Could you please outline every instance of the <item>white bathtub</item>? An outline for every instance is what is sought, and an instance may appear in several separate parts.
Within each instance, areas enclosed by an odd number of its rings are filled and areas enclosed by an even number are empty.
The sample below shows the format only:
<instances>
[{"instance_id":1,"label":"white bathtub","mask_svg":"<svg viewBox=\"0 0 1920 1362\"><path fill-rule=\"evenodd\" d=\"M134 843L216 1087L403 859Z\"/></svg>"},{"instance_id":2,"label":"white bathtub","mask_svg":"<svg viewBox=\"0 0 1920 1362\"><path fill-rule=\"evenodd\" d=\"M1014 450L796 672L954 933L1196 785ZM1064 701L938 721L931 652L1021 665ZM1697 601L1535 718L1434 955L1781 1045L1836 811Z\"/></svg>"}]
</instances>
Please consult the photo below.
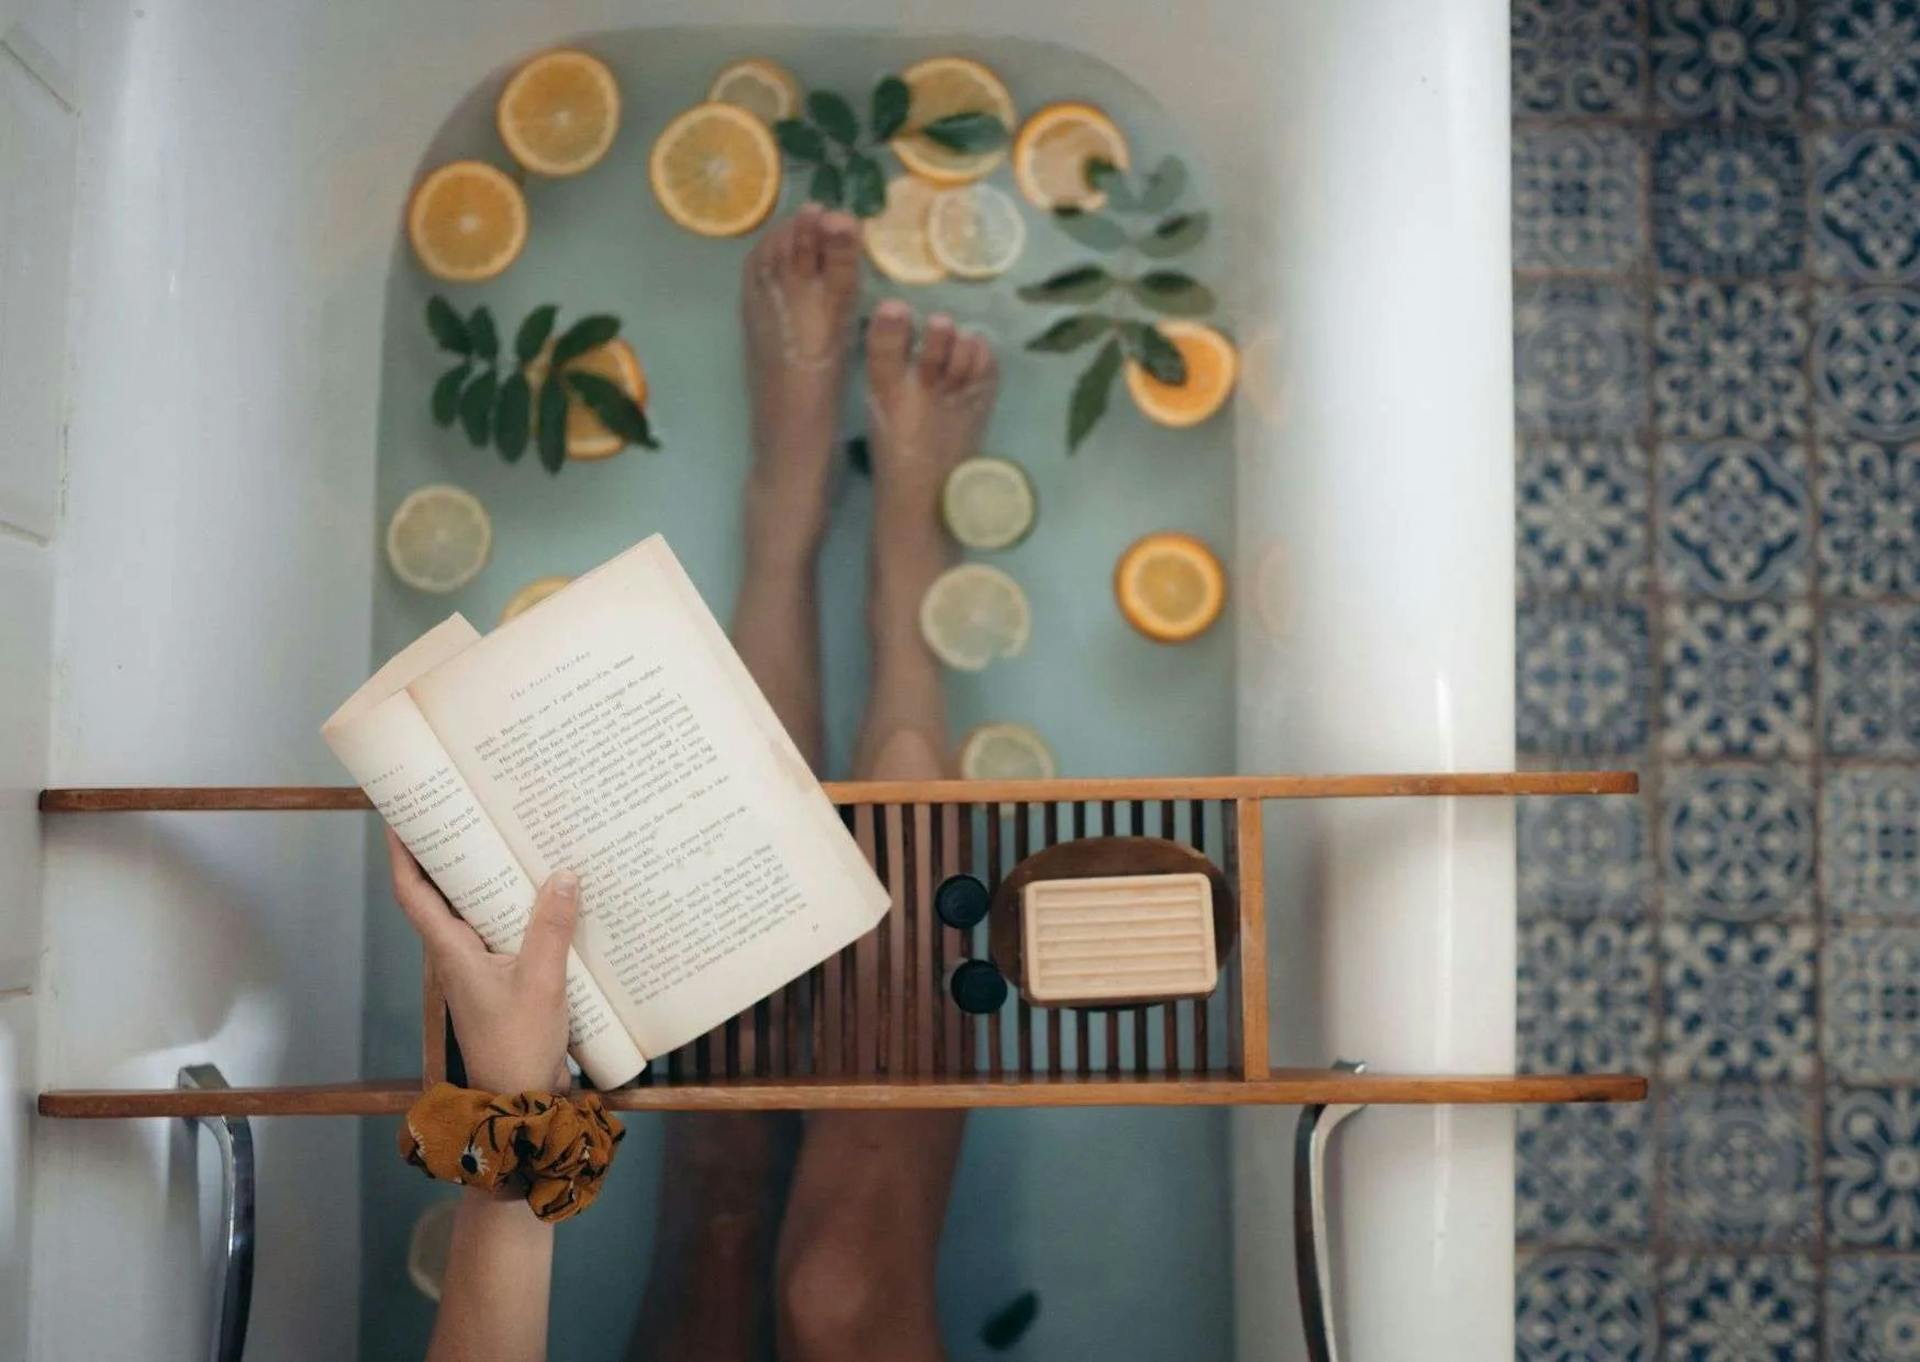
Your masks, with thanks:
<instances>
[{"instance_id":1,"label":"white bathtub","mask_svg":"<svg viewBox=\"0 0 1920 1362\"><path fill-rule=\"evenodd\" d=\"M1137 80L1210 149L1232 238L1252 246L1236 269L1248 359L1240 422L1240 762L1245 770L1495 769L1512 765L1506 8L1496 0L1249 0L869 5L468 0L0 0L0 34L79 137L63 454L50 455L59 513L26 541L50 562L54 589L51 784L332 782L314 722L365 674L378 339L395 218L422 147L478 75L565 34L654 23L785 23L1022 35L1084 48ZM233 816L169 822L118 819L49 828L39 969L6 1003L10 1034L39 1037L24 1086L165 1085L185 1059L214 1058L238 1081L288 1082L353 1073L361 1054L363 829L357 821ZM1274 1052L1283 1063L1322 1064L1339 1054L1402 1070L1502 1072L1513 1065L1512 810L1495 801L1280 808L1272 822ZM1511 1356L1511 1135L1500 1111L1372 1112L1342 1134L1334 1233L1349 1362ZM33 1128L30 1311L0 1302L0 1355L56 1358L197 1356L204 1339L192 1145L178 1128L41 1124ZM358 1129L349 1123L286 1120L260 1129L261 1263L249 1357L353 1356L360 1244L357 1187ZM1303 1357L1294 1310L1287 1181L1292 1112L1237 1114L1231 1168L1236 1357ZM26 1197L0 1226L27 1243Z\"/></svg>"}]
</instances>

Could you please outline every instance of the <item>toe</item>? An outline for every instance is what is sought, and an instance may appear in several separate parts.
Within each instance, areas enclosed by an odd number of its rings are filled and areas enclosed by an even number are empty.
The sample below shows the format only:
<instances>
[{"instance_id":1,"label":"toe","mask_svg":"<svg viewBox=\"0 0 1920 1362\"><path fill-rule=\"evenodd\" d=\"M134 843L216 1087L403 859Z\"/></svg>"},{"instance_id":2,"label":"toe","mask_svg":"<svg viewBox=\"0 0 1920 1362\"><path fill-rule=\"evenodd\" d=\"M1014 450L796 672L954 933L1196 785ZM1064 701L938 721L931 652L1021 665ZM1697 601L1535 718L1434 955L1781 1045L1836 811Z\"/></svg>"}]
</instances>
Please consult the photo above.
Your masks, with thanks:
<instances>
[{"instance_id":1,"label":"toe","mask_svg":"<svg viewBox=\"0 0 1920 1362\"><path fill-rule=\"evenodd\" d=\"M944 386L954 390L967 388L983 376L992 359L986 340L976 332L962 329L959 333L943 379Z\"/></svg>"},{"instance_id":2,"label":"toe","mask_svg":"<svg viewBox=\"0 0 1920 1362\"><path fill-rule=\"evenodd\" d=\"M790 220L777 224L763 234L750 251L745 262L746 273L751 278L766 278L782 272L791 250L794 223Z\"/></svg>"},{"instance_id":3,"label":"toe","mask_svg":"<svg viewBox=\"0 0 1920 1362\"><path fill-rule=\"evenodd\" d=\"M822 231L821 226L822 210L819 204L809 203L801 208L793 220L793 244L790 267L800 277L814 277L820 272L821 264Z\"/></svg>"},{"instance_id":4,"label":"toe","mask_svg":"<svg viewBox=\"0 0 1920 1362\"><path fill-rule=\"evenodd\" d=\"M912 334L912 313L908 305L897 299L887 299L876 307L867 328L866 345L870 380L877 384L889 384L898 379L908 365Z\"/></svg>"},{"instance_id":5,"label":"toe","mask_svg":"<svg viewBox=\"0 0 1920 1362\"><path fill-rule=\"evenodd\" d=\"M859 228L857 220L851 214L835 211L825 213L820 220L823 269L828 281L837 288L849 289L857 282L859 251Z\"/></svg>"},{"instance_id":6,"label":"toe","mask_svg":"<svg viewBox=\"0 0 1920 1362\"><path fill-rule=\"evenodd\" d=\"M918 357L918 363L922 379L929 383L942 382L954 351L957 332L952 317L943 313L935 313L929 318L921 339Z\"/></svg>"}]
</instances>

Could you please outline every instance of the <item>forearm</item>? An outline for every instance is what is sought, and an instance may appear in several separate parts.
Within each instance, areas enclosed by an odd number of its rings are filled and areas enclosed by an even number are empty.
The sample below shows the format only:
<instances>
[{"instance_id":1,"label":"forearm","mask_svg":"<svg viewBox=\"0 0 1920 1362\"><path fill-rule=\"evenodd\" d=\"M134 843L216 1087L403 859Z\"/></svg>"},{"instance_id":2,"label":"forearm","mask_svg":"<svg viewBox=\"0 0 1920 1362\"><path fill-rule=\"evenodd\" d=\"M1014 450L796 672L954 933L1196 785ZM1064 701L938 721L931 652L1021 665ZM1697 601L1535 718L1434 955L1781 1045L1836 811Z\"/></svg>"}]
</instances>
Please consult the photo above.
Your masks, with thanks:
<instances>
[{"instance_id":1,"label":"forearm","mask_svg":"<svg viewBox=\"0 0 1920 1362\"><path fill-rule=\"evenodd\" d=\"M467 1191L456 1208L450 1253L441 1302L428 1352L428 1362L541 1362L545 1360L554 1237L554 1227L537 1220L524 1200L492 1200L481 1192Z\"/></svg>"}]
</instances>

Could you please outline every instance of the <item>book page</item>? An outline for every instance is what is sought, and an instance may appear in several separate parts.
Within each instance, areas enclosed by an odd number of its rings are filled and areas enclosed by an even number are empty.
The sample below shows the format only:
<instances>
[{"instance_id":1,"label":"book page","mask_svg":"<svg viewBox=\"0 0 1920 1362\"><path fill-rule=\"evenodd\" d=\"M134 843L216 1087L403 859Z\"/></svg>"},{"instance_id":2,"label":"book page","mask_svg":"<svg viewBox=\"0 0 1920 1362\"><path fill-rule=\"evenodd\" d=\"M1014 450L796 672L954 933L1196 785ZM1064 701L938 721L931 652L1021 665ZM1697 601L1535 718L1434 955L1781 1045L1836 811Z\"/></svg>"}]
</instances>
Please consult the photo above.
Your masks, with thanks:
<instances>
[{"instance_id":1,"label":"book page","mask_svg":"<svg viewBox=\"0 0 1920 1362\"><path fill-rule=\"evenodd\" d=\"M564 867L581 875L581 950L619 1017L645 1052L659 1055L694 1038L773 991L869 930L887 909L888 896L664 541L655 536L557 593L413 684L420 706L520 862L536 877Z\"/></svg>"},{"instance_id":2,"label":"book page","mask_svg":"<svg viewBox=\"0 0 1920 1362\"><path fill-rule=\"evenodd\" d=\"M516 953L530 917L536 888L482 808L405 690L376 699L365 686L322 730L329 745L450 903L493 952ZM644 1059L576 951L570 950L567 971L570 1052L596 1086L611 1087L627 1082L644 1066ZM478 637L457 615L395 659L450 656L453 643Z\"/></svg>"}]
</instances>

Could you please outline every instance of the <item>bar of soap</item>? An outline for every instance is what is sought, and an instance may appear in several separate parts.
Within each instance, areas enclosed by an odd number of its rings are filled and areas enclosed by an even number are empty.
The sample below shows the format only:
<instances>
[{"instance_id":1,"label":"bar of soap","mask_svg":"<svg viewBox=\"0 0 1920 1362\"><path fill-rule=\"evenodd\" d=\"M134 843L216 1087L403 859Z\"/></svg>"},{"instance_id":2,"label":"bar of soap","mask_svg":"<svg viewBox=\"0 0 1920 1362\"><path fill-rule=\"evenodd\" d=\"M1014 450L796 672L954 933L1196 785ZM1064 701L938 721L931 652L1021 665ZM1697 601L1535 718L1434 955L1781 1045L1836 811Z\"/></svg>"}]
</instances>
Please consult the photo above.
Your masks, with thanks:
<instances>
[{"instance_id":1,"label":"bar of soap","mask_svg":"<svg viewBox=\"0 0 1920 1362\"><path fill-rule=\"evenodd\" d=\"M1021 906L1023 988L1030 1001L1046 1005L1097 1006L1207 995L1219 980L1210 877L1200 873L1167 874L1034 880L1024 887Z\"/></svg>"}]
</instances>

